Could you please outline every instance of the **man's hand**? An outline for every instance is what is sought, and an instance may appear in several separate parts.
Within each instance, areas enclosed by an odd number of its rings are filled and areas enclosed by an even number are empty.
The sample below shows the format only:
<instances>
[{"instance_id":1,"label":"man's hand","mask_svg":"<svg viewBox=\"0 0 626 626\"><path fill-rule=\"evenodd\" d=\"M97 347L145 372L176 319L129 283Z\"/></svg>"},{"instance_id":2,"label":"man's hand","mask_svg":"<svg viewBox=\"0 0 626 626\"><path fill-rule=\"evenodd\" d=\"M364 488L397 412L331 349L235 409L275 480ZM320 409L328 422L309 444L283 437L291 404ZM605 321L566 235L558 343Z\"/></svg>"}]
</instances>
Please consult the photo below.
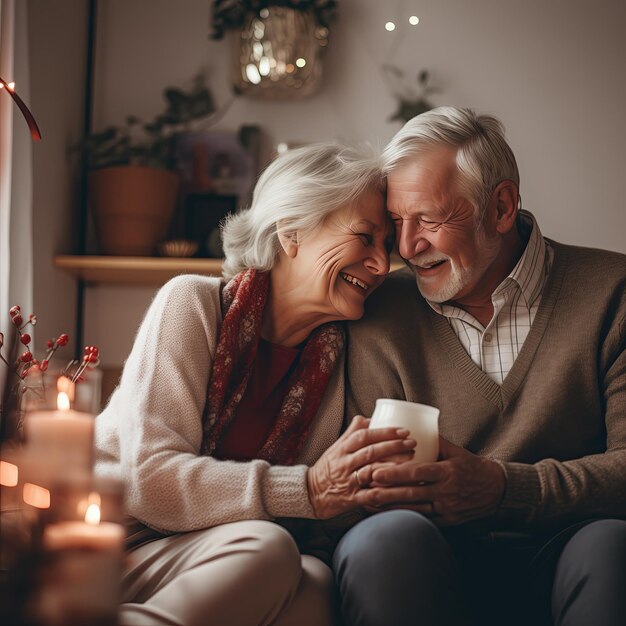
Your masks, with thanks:
<instances>
[{"instance_id":1,"label":"man's hand","mask_svg":"<svg viewBox=\"0 0 626 626\"><path fill-rule=\"evenodd\" d=\"M505 477L502 468L494 461L473 454L440 438L440 456L438 462L428 463L406 462L373 470L368 501L369 510L407 508L425 514L439 526L451 526L491 516L497 512L505 487Z\"/></svg>"}]
</instances>

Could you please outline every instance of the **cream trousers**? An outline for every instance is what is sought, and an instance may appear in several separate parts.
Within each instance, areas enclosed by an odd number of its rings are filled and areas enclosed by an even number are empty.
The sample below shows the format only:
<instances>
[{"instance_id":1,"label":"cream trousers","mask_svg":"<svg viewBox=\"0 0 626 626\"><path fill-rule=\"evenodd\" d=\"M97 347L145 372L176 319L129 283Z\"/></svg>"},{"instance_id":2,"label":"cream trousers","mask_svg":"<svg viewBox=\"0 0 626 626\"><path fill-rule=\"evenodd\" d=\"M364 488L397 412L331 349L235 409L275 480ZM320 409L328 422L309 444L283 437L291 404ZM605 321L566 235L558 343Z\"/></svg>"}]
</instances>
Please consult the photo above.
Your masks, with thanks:
<instances>
[{"instance_id":1,"label":"cream trousers","mask_svg":"<svg viewBox=\"0 0 626 626\"><path fill-rule=\"evenodd\" d=\"M314 557L300 554L291 534L276 524L264 521L242 521L199 531L167 537L141 546L130 553L122 584L122 602L119 619L120 626L324 626L338 624L334 584L331 569Z\"/></svg>"}]
</instances>

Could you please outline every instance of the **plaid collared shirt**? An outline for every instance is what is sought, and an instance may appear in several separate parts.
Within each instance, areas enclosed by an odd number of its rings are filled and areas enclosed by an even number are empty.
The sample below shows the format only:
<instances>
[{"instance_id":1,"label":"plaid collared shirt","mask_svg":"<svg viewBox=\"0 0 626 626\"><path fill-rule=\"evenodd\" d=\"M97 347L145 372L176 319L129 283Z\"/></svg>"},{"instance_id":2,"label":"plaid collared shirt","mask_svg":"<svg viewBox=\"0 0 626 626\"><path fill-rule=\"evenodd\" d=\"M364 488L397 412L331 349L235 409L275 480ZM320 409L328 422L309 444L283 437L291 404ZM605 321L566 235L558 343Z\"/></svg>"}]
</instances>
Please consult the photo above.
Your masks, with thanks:
<instances>
[{"instance_id":1,"label":"plaid collared shirt","mask_svg":"<svg viewBox=\"0 0 626 626\"><path fill-rule=\"evenodd\" d=\"M552 264L553 250L545 241L533 216L528 211L522 211L520 215L525 226L531 230L527 246L522 256L511 273L496 289L492 295L494 314L486 328L472 315L460 308L452 305L429 302L431 308L446 318L472 360L489 376L500 385L509 372L528 334L541 300L542 292Z\"/></svg>"}]
</instances>

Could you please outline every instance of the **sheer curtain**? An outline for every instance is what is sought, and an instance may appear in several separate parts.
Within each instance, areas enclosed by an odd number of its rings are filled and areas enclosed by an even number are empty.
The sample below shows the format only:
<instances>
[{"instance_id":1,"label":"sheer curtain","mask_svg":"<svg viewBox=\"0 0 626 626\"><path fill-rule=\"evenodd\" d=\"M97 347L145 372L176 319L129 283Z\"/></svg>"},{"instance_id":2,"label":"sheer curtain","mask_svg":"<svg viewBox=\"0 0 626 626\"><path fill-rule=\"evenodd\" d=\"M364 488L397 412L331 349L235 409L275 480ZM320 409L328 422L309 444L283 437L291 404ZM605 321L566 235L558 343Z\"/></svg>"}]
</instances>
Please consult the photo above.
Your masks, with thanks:
<instances>
[{"instance_id":1,"label":"sheer curtain","mask_svg":"<svg viewBox=\"0 0 626 626\"><path fill-rule=\"evenodd\" d=\"M8 94L0 92L0 331L5 332L9 329L10 322L8 310L13 304L20 304L25 315L32 313L33 299L32 175L32 141L24 119ZM29 104L29 75L27 27L27 3L21 0L0 0L0 75L9 82L15 82L16 91L25 102Z\"/></svg>"}]
</instances>

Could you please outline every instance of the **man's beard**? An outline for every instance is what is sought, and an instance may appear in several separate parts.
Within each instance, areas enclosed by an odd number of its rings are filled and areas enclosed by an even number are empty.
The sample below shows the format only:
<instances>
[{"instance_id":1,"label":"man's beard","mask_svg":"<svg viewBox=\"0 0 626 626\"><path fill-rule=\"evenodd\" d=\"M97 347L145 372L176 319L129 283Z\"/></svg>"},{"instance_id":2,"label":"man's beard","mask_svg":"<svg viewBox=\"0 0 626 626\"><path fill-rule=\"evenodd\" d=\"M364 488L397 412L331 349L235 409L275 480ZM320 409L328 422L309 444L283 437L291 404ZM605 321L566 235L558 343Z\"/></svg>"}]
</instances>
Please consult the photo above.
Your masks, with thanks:
<instances>
[{"instance_id":1,"label":"man's beard","mask_svg":"<svg viewBox=\"0 0 626 626\"><path fill-rule=\"evenodd\" d=\"M428 286L428 279L424 279L416 273L416 279L418 288L423 297L435 303L442 303L451 300L465 288L471 281L475 273L475 267L467 268L457 268L453 261L448 259L447 263L450 263L450 274L448 280L435 291L430 290Z\"/></svg>"},{"instance_id":2,"label":"man's beard","mask_svg":"<svg viewBox=\"0 0 626 626\"><path fill-rule=\"evenodd\" d=\"M478 281L499 253L501 245L501 239L497 236L487 240L484 232L477 235L477 247L483 250L480 260L469 267L461 268L449 257L441 255L436 258L443 260L444 257L450 265L448 280L435 291L429 290L429 279L421 277L416 271L416 280L418 288L423 297L435 303L443 303L454 299L469 285L474 281ZM431 262L423 258L418 260L422 264ZM414 259L412 264L416 264Z\"/></svg>"}]
</instances>

